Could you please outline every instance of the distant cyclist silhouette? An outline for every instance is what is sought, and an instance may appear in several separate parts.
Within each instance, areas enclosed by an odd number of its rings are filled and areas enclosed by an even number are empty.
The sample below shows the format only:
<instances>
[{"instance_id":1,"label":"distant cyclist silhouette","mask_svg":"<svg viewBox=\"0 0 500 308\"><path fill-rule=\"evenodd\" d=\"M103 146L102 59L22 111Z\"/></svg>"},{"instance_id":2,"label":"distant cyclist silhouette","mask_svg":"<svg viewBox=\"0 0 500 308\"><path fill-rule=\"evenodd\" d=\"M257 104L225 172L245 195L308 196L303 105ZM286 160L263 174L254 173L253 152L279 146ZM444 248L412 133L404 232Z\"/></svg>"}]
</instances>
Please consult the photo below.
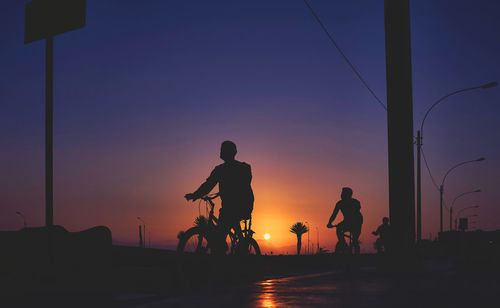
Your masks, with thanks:
<instances>
[{"instance_id":1,"label":"distant cyclist silhouette","mask_svg":"<svg viewBox=\"0 0 500 308\"><path fill-rule=\"evenodd\" d=\"M388 246L390 245L391 233L390 235L391 228L389 224L389 219L388 217L384 217L382 221L382 225L379 226L372 234L376 236L378 235L380 237L376 240L375 245L378 253L387 252Z\"/></svg>"},{"instance_id":2,"label":"distant cyclist silhouette","mask_svg":"<svg viewBox=\"0 0 500 308\"><path fill-rule=\"evenodd\" d=\"M359 238L363 221L363 217L360 211L361 207L360 202L352 197L353 193L352 189L348 187L343 187L341 194L341 200L337 202L333 212L326 227L331 228L333 227L332 223L336 218L340 210L345 219L337 225L336 233L339 242L345 244L344 233L350 231L353 243L353 244L356 249L356 253L359 253Z\"/></svg>"},{"instance_id":3,"label":"distant cyclist silhouette","mask_svg":"<svg viewBox=\"0 0 500 308\"><path fill-rule=\"evenodd\" d=\"M215 167L207 179L195 192L186 194L185 199L193 201L207 195L219 183L219 192L221 200L221 207L219 215L219 224L225 245L225 236L232 227L237 232L241 232L240 220L250 219L253 209L254 197L251 185L252 174L250 165L246 163L235 160L235 156L237 152L236 145L231 141L225 141L221 144L220 157L224 163Z\"/></svg>"}]
</instances>

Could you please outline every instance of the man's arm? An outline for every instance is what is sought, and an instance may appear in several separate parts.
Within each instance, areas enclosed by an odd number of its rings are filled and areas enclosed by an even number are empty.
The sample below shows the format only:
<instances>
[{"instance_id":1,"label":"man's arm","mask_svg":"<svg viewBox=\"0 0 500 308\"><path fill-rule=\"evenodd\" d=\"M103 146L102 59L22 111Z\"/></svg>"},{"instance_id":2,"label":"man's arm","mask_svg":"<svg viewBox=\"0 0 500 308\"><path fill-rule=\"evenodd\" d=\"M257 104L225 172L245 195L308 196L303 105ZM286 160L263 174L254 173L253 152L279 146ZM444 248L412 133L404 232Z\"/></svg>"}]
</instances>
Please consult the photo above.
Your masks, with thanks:
<instances>
[{"instance_id":1,"label":"man's arm","mask_svg":"<svg viewBox=\"0 0 500 308\"><path fill-rule=\"evenodd\" d=\"M360 200L354 199L355 200L354 204L356 205L354 205L357 211L360 211L361 207L361 205L359 201Z\"/></svg>"},{"instance_id":2,"label":"man's arm","mask_svg":"<svg viewBox=\"0 0 500 308\"><path fill-rule=\"evenodd\" d=\"M218 182L218 177L217 166L211 173L209 177L207 179L195 192L184 195L187 200L195 200L200 198L208 194L215 186Z\"/></svg>"},{"instance_id":3,"label":"man's arm","mask_svg":"<svg viewBox=\"0 0 500 308\"><path fill-rule=\"evenodd\" d=\"M328 222L327 227L330 228L332 227L331 223L335 220L336 216L338 215L339 209L338 203L337 203L333 212Z\"/></svg>"}]
</instances>

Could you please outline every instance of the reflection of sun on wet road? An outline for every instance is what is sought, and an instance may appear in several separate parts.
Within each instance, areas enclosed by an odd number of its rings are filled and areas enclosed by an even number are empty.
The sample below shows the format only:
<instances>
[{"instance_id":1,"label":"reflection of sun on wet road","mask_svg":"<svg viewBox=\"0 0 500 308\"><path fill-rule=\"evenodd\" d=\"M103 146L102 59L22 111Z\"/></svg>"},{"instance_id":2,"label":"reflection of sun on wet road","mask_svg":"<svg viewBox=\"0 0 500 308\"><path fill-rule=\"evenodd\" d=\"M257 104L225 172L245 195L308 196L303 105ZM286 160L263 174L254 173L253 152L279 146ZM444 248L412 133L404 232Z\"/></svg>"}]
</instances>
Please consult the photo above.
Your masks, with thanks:
<instances>
[{"instance_id":1,"label":"reflection of sun on wet road","mask_svg":"<svg viewBox=\"0 0 500 308\"><path fill-rule=\"evenodd\" d=\"M360 294L368 298L372 295L379 294L383 287L377 286L374 282L364 279L357 281L344 272L323 272L319 273L266 280L250 284L228 287L215 287L211 290L197 293L190 296L167 299L154 303L148 303L147 307L175 307L173 306L192 307L202 306L209 307L283 307L296 306L307 307L336 306L340 307L351 304L353 300L359 303Z\"/></svg>"},{"instance_id":2,"label":"reflection of sun on wet road","mask_svg":"<svg viewBox=\"0 0 500 308\"><path fill-rule=\"evenodd\" d=\"M260 293L259 303L261 307L275 307L276 305L274 295L275 290L274 288L274 284L272 280L267 280L256 284L258 285L256 286L261 288Z\"/></svg>"},{"instance_id":3,"label":"reflection of sun on wet road","mask_svg":"<svg viewBox=\"0 0 500 308\"><path fill-rule=\"evenodd\" d=\"M214 285L203 291L195 290L187 295L173 298L165 298L149 300L142 307L357 307L364 307L368 308L381 307L480 307L479 302L497 302L497 291L500 286L499 276L494 274L484 277L480 275L474 279L441 271L419 273L418 275L386 275L379 273L373 268L360 268L272 279L252 283L236 285Z\"/></svg>"},{"instance_id":4,"label":"reflection of sun on wet road","mask_svg":"<svg viewBox=\"0 0 500 308\"><path fill-rule=\"evenodd\" d=\"M324 273L305 275L274 279L267 280L255 283L255 289L254 298L252 298L248 304L255 307L280 307L298 305L302 305L303 300L307 301L307 297L316 297L322 293L329 294L337 288L333 285L329 285L325 284L321 285L310 284L310 279L316 279L323 276L329 276L333 274L333 272L324 272ZM309 283L301 283L301 280L309 280Z\"/></svg>"}]
</instances>

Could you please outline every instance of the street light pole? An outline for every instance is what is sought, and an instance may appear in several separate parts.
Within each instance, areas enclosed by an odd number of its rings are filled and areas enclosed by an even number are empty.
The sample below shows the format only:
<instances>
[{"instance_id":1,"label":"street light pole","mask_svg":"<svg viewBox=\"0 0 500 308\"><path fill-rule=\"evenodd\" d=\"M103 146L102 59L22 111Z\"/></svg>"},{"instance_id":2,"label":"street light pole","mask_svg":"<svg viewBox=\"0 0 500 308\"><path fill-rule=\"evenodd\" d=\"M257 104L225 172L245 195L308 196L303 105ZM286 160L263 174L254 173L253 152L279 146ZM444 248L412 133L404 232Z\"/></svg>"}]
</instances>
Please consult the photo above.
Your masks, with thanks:
<instances>
[{"instance_id":1,"label":"street light pole","mask_svg":"<svg viewBox=\"0 0 500 308\"><path fill-rule=\"evenodd\" d=\"M307 231L308 239L308 243L306 253L309 254L310 247L309 244L310 246L309 241L309 234L310 232L309 223L306 221L308 232Z\"/></svg>"},{"instance_id":2,"label":"street light pole","mask_svg":"<svg viewBox=\"0 0 500 308\"><path fill-rule=\"evenodd\" d=\"M450 211L450 215L449 226L451 232L452 230L452 225L453 207L455 202L461 197L468 194L481 192L481 190L479 189L476 190L467 192L465 192L459 195L453 200L452 205L451 204L449 211Z\"/></svg>"},{"instance_id":3,"label":"street light pole","mask_svg":"<svg viewBox=\"0 0 500 308\"><path fill-rule=\"evenodd\" d=\"M144 248L146 245L146 225L144 221L141 217L137 217L137 219L141 221L143 225L142 236L141 240L142 240Z\"/></svg>"},{"instance_id":4,"label":"street light pole","mask_svg":"<svg viewBox=\"0 0 500 308\"><path fill-rule=\"evenodd\" d=\"M444 176L439 189L440 193L440 232L443 232L443 202L444 184L445 180L449 173L456 168L462 165L469 163L483 161L485 160L484 156L474 160L465 161L458 164L457 164L448 170Z\"/></svg>"},{"instance_id":5,"label":"street light pole","mask_svg":"<svg viewBox=\"0 0 500 308\"><path fill-rule=\"evenodd\" d=\"M317 226L316 225L317 235L317 252L316 252L318 255L319 251L319 246L320 248L319 243L319 231Z\"/></svg>"},{"instance_id":6,"label":"street light pole","mask_svg":"<svg viewBox=\"0 0 500 308\"><path fill-rule=\"evenodd\" d=\"M459 93L482 88L483 89L491 88L496 86L499 84L496 82L491 82L485 84L481 86L474 87L461 89L448 94L442 97L433 104L426 112L420 126L420 130L417 131L417 138L416 142L417 148L417 197L416 199L417 203L416 207L417 225L417 241L421 240L421 184L421 151L423 136L423 128L425 120L429 113L434 107L447 98L451 96Z\"/></svg>"}]
</instances>

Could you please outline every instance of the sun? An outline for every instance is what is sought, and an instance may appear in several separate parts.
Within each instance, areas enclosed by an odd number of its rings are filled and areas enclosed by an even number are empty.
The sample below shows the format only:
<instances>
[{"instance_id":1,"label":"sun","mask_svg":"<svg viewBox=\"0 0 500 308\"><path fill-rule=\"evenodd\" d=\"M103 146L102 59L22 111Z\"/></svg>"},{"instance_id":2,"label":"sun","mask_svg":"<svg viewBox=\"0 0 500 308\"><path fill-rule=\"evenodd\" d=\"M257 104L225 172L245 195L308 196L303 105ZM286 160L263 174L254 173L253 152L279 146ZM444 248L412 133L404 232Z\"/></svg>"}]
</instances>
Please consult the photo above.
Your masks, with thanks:
<instances>
[{"instance_id":1,"label":"sun","mask_svg":"<svg viewBox=\"0 0 500 308\"><path fill-rule=\"evenodd\" d=\"M265 234L264 237L266 240L270 239L270 235L269 234Z\"/></svg>"}]
</instances>

